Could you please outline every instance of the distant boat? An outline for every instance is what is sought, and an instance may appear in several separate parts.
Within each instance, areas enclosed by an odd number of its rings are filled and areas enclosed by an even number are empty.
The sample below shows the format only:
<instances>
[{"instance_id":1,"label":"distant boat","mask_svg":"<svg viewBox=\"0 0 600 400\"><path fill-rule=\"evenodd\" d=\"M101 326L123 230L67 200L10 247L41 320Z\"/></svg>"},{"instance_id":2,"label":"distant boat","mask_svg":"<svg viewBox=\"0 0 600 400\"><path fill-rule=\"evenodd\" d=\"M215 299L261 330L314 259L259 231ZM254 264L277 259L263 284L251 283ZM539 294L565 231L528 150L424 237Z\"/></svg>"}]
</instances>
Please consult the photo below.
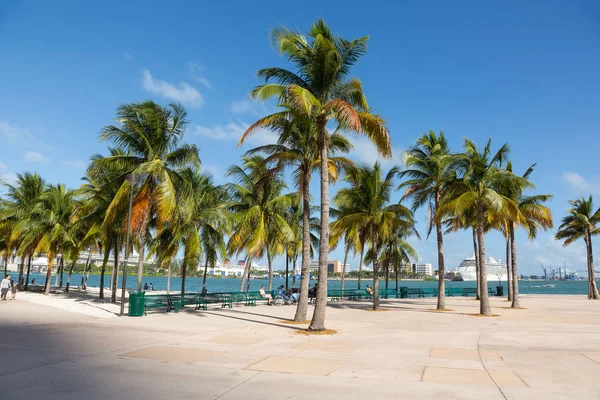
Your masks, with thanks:
<instances>
[{"instance_id":1,"label":"distant boat","mask_svg":"<svg viewBox=\"0 0 600 400\"><path fill-rule=\"evenodd\" d=\"M553 288L557 285L553 284L545 284L547 285L542 285L542 287L547 288Z\"/></svg>"},{"instance_id":2,"label":"distant boat","mask_svg":"<svg viewBox=\"0 0 600 400\"><path fill-rule=\"evenodd\" d=\"M473 256L464 259L454 271L456 277L452 280L461 281L476 281L476 266L475 257ZM486 261L486 273L488 281L508 281L507 267L506 265L496 260L492 257L488 257Z\"/></svg>"}]
</instances>

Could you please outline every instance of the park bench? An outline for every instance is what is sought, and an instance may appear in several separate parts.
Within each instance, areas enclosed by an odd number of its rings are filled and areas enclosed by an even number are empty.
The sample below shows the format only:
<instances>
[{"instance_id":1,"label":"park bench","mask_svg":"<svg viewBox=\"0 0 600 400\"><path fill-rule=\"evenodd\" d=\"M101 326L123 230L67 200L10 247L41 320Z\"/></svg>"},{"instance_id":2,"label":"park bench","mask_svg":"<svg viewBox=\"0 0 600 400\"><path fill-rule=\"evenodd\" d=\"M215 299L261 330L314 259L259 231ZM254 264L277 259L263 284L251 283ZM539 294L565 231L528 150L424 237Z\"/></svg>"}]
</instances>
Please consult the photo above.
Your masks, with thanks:
<instances>
[{"instance_id":1,"label":"park bench","mask_svg":"<svg viewBox=\"0 0 600 400\"><path fill-rule=\"evenodd\" d=\"M147 315L147 310L155 308L165 308L166 312L174 311L179 313L179 308L181 301L178 295L149 295L144 297L144 314Z\"/></svg>"},{"instance_id":2,"label":"park bench","mask_svg":"<svg viewBox=\"0 0 600 400\"><path fill-rule=\"evenodd\" d=\"M423 288L425 289L421 289L423 293L423 297L427 297L428 296L433 297L437 297L439 293L438 289L436 288Z\"/></svg>"},{"instance_id":3,"label":"park bench","mask_svg":"<svg viewBox=\"0 0 600 400\"><path fill-rule=\"evenodd\" d=\"M461 288L447 288L446 291L446 296L453 297L456 295L462 295L463 293L463 289Z\"/></svg>"},{"instance_id":4,"label":"park bench","mask_svg":"<svg viewBox=\"0 0 600 400\"><path fill-rule=\"evenodd\" d=\"M389 289L379 289L379 296L382 298L388 299L389 298L398 298L396 289L391 289L387 288Z\"/></svg>"},{"instance_id":5,"label":"park bench","mask_svg":"<svg viewBox=\"0 0 600 400\"><path fill-rule=\"evenodd\" d=\"M221 300L213 293L209 293L202 295L200 294L196 296L196 310L203 309L203 310L207 310L208 306L208 304L217 304L221 302Z\"/></svg>"},{"instance_id":6,"label":"park bench","mask_svg":"<svg viewBox=\"0 0 600 400\"><path fill-rule=\"evenodd\" d=\"M339 289L333 289L328 291L328 297L330 297L331 301L339 301L343 299L344 295L344 291L343 291Z\"/></svg>"},{"instance_id":7,"label":"park bench","mask_svg":"<svg viewBox=\"0 0 600 400\"><path fill-rule=\"evenodd\" d=\"M477 288L463 288L462 291L462 295L465 296L470 297L468 296L474 295L472 296L477 296Z\"/></svg>"},{"instance_id":8,"label":"park bench","mask_svg":"<svg viewBox=\"0 0 600 400\"><path fill-rule=\"evenodd\" d=\"M407 288L406 293L407 291L407 297L409 298L412 296L417 296L417 298L424 298L425 296L425 295L422 289L418 288Z\"/></svg>"},{"instance_id":9,"label":"park bench","mask_svg":"<svg viewBox=\"0 0 600 400\"><path fill-rule=\"evenodd\" d=\"M258 301L267 301L267 298L265 297L260 296L260 292L256 291L252 292L248 292L246 295L246 304L244 305L251 306L256 306ZM273 299L275 298L275 294L274 291L271 291L266 293L270 293Z\"/></svg>"}]
</instances>

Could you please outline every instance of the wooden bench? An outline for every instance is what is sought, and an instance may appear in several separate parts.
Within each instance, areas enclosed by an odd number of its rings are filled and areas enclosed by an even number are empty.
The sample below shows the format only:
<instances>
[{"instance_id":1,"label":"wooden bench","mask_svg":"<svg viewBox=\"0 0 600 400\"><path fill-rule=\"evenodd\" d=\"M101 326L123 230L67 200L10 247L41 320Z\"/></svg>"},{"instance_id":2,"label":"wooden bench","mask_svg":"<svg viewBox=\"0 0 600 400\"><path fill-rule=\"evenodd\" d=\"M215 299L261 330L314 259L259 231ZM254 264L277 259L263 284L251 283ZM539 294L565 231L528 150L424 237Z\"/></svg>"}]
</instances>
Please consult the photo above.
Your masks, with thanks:
<instances>
[{"instance_id":1,"label":"wooden bench","mask_svg":"<svg viewBox=\"0 0 600 400\"><path fill-rule=\"evenodd\" d=\"M463 293L463 289L461 288L447 288L446 291L446 296L453 297L456 295L462 295Z\"/></svg>"},{"instance_id":2,"label":"wooden bench","mask_svg":"<svg viewBox=\"0 0 600 400\"><path fill-rule=\"evenodd\" d=\"M179 307L181 303L181 300L178 295L149 295L144 297L144 315L147 315L147 310L155 308L165 308L167 312L174 311L179 313Z\"/></svg>"},{"instance_id":3,"label":"wooden bench","mask_svg":"<svg viewBox=\"0 0 600 400\"><path fill-rule=\"evenodd\" d=\"M409 298L412 296L417 296L417 298L424 298L425 296L425 295L422 289L418 288L408 288L406 292L407 292L407 297Z\"/></svg>"}]
</instances>

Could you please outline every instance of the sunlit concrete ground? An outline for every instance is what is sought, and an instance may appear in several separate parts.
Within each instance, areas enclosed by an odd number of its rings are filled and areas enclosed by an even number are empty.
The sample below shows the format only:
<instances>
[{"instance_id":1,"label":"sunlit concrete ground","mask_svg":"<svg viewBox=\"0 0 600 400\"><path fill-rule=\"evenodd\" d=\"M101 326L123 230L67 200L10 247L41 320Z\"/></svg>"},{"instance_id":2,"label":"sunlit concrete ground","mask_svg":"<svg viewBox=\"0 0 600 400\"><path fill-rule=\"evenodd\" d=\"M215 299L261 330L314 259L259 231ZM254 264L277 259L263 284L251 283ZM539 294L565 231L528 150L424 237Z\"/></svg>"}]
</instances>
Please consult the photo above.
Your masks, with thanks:
<instances>
[{"instance_id":1,"label":"sunlit concrete ground","mask_svg":"<svg viewBox=\"0 0 600 400\"><path fill-rule=\"evenodd\" d=\"M523 297L522 304L527 310L504 309L510 304L498 299L491 300L496 318L477 318L478 302L468 298L448 298L448 306L453 312L432 312L436 299L383 300L384 312L368 312L368 302L332 303L327 312L327 327L339 331L335 336L305 336L295 333L297 327L284 324L280 320L294 317L294 307L238 306L230 310L213 305L208 311L185 311L167 314L155 312L142 318L103 318L68 311L27 300L27 296L0 303L0 398L13 399L310 399L390 399L600 399L600 303L573 296L537 296Z\"/></svg>"}]
</instances>

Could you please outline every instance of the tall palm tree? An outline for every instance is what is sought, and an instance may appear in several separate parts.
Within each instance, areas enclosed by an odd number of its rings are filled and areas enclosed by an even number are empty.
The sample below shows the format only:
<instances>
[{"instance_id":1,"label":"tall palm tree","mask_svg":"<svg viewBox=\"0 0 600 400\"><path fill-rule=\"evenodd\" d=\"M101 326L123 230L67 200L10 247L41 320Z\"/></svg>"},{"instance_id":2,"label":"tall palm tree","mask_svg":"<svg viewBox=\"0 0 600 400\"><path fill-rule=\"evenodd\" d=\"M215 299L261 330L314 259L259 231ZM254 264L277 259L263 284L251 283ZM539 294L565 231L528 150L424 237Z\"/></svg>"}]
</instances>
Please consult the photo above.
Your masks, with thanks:
<instances>
[{"instance_id":1,"label":"tall palm tree","mask_svg":"<svg viewBox=\"0 0 600 400\"><path fill-rule=\"evenodd\" d=\"M410 234L414 234L419 237L418 233L413 230L406 231L405 227L398 227L383 239L381 246L382 250L380 257L382 264L386 265L386 289L388 289L388 283L389 267L392 266L395 273L396 291L398 294L398 270L400 266L410 263L412 259L418 259L418 252L405 240Z\"/></svg>"},{"instance_id":2,"label":"tall palm tree","mask_svg":"<svg viewBox=\"0 0 600 400\"><path fill-rule=\"evenodd\" d=\"M132 212L132 231L136 232L139 246L137 288L142 290L143 265L149 224L152 218L156 218L156 227L159 232L175 213L177 206L177 191L187 188L179 171L187 167L198 167L200 163L198 148L194 145L181 143L188 122L185 108L178 104L171 104L166 108L151 102L147 102L121 105L117 111L117 119L119 126L105 126L100 136L100 141L108 141L124 153L93 160L88 170L92 171L112 167L123 172L115 181L120 184L119 190L106 211L105 223L109 223L120 218L117 211L128 199L130 187L129 182L125 178L127 174L134 174L136 191L134 198Z\"/></svg>"},{"instance_id":3,"label":"tall palm tree","mask_svg":"<svg viewBox=\"0 0 600 400\"><path fill-rule=\"evenodd\" d=\"M297 110L291 105L279 105L284 111L274 115L270 118L264 118L256 122L244 135L240 144L258 129L267 129L278 135L278 144L270 144L250 150L247 154L263 153L267 155L265 161L274 165L274 170L281 170L287 168L292 168L292 177L302 199L303 218L302 225L306 227L301 231L302 245L302 260L300 296L294 320L299 322L307 320L308 296L311 257L310 252L310 210L310 184L313 171L320 167L320 150L318 144L318 133L313 119L305 115L302 110ZM353 147L342 134L334 133L328 136L329 164L329 181L336 181L341 170L354 164L344 157L335 156L335 154L348 152Z\"/></svg>"},{"instance_id":4,"label":"tall palm tree","mask_svg":"<svg viewBox=\"0 0 600 400\"><path fill-rule=\"evenodd\" d=\"M279 98L280 103L293 105L295 110L303 110L305 116L313 121L318 135L318 144L320 152L321 224L319 258L319 281L315 309L309 330L324 330L327 298L327 263L329 248L329 199L328 124L332 123L343 130L364 134L374 142L383 156L391 157L391 147L389 135L383 118L371 113L362 89L362 83L356 78L349 78L352 67L366 51L367 37L351 40L334 35L322 19L318 19L309 29L307 37L283 27L273 29L271 33L271 41L276 49L292 63L295 71L276 67L259 70L257 74L268 82L252 90L251 97L261 100L266 100L273 97ZM263 117L262 121L277 117L280 113ZM287 113L286 108L281 113Z\"/></svg>"},{"instance_id":5,"label":"tall palm tree","mask_svg":"<svg viewBox=\"0 0 600 400\"><path fill-rule=\"evenodd\" d=\"M46 186L45 181L36 173L17 174L17 181L13 184L5 184L7 190L6 197L3 202L2 212L0 214L0 230L3 227L7 229L5 237L7 248L10 248L12 244L18 245L18 252L23 260L28 257L27 278L24 284L27 286L29 279L29 275L31 264L31 259L34 250L37 245L38 239L31 230L23 230L21 235L12 235L13 229L17 222L32 219L34 209L39 202ZM22 267L19 272L19 277L18 281L19 285L23 285L24 275Z\"/></svg>"},{"instance_id":6,"label":"tall palm tree","mask_svg":"<svg viewBox=\"0 0 600 400\"><path fill-rule=\"evenodd\" d=\"M509 198L499 193L495 188L502 186L521 184L522 179L504 171L501 168L503 160L508 156L510 150L508 145L504 144L496 153L491 152L491 138L481 151L472 141L465 139L464 144L465 149L464 153L457 155L454 165L460 177L454 184L448 195L449 200L442 205L437 213L436 218L452 215L461 218L474 212L476 216L479 272L480 302L480 314L488 316L492 314L489 301L486 268L484 233L486 222L495 215L505 213L516 219L518 211L514 202Z\"/></svg>"},{"instance_id":7,"label":"tall palm tree","mask_svg":"<svg viewBox=\"0 0 600 400\"><path fill-rule=\"evenodd\" d=\"M413 202L412 207L413 211L422 206L427 206L427 238L435 227L437 239L438 259L438 296L437 309L441 310L445 309L445 270L443 246L443 232L440 220L435 218L449 183L455 175L455 171L452 169L453 157L443 132L437 136L433 130L419 138L416 145L409 149L405 163L407 169L401 172L401 176L405 176L409 178L398 187L406 189L403 198L412 198Z\"/></svg>"},{"instance_id":8,"label":"tall palm tree","mask_svg":"<svg viewBox=\"0 0 600 400\"><path fill-rule=\"evenodd\" d=\"M266 255L270 264L271 258L274 253L273 247L287 242L293 238L293 232L285 218L286 209L292 204L295 194L281 194L286 187L280 172L268 169L264 158L260 156L243 157L243 166L232 166L226 175L235 179L230 186L233 194L230 209L235 215L234 227L228 243L228 253L238 253L245 252L248 257L245 270L241 280L240 291L243 290L245 280L249 274L253 260ZM272 266L269 264L269 286L272 286Z\"/></svg>"},{"instance_id":9,"label":"tall palm tree","mask_svg":"<svg viewBox=\"0 0 600 400\"><path fill-rule=\"evenodd\" d=\"M597 287L593 262L593 255L592 236L600 233L600 229L598 225L600 222L600 208L595 210L592 195L587 198L583 197L576 200L568 200L571 206L568 210L568 215L563 218L556 235L556 240L564 240L563 246L567 246L579 239L583 239L586 245L588 276L588 298L596 300L600 299L600 295Z\"/></svg>"},{"instance_id":10,"label":"tall palm tree","mask_svg":"<svg viewBox=\"0 0 600 400\"><path fill-rule=\"evenodd\" d=\"M510 277L512 280L509 290L512 290L511 297L512 302L511 308L520 308L518 292L517 253L516 249L515 232L517 226L521 226L527 231L529 239L534 239L540 229L547 229L552 228L553 223L550 209L542 204L553 197L550 195L529 195L525 194L525 189L534 187L533 183L528 179L534 170L536 164L532 164L525 172L519 181L511 179L502 181L501 183L509 183L498 188L501 193L509 198L515 203L517 210L517 218L511 218L510 213L499 219L507 221L505 229L507 231L510 245L510 265L507 258L507 269L510 268ZM512 165L510 161L506 164L506 171L512 175Z\"/></svg>"},{"instance_id":11,"label":"tall palm tree","mask_svg":"<svg viewBox=\"0 0 600 400\"><path fill-rule=\"evenodd\" d=\"M378 278L379 268L378 254L380 244L399 229L414 232L414 223L412 212L403 205L391 203L391 196L395 178L399 172L398 167L394 167L384 176L378 162L372 167L364 166L351 171L345 179L350 183L350 187L341 189L337 196L340 208L353 210L344 214L336 222L331 236L341 236L350 228L358 225L371 247L370 252L373 265L373 310L379 309L379 282Z\"/></svg>"}]
</instances>

